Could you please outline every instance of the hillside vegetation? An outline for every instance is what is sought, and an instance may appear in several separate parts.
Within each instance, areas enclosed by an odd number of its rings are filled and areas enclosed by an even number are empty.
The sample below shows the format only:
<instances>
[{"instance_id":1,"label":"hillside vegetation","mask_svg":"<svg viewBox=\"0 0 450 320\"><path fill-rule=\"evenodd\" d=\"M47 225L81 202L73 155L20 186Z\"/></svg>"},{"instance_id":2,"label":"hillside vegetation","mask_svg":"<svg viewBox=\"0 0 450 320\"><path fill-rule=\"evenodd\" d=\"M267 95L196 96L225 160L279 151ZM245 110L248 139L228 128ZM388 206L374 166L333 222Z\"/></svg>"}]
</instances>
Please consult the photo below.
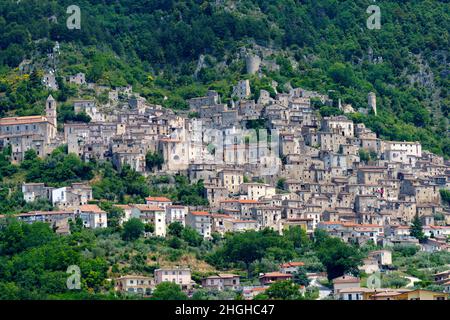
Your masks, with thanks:
<instances>
[{"instance_id":1,"label":"hillside vegetation","mask_svg":"<svg viewBox=\"0 0 450 320\"><path fill-rule=\"evenodd\" d=\"M378 1L382 17L380 30L370 30L366 27L367 9L374 2L367 0L262 0L222 1L124 0L81 0L76 3L81 8L81 30L69 30L66 26L67 8L73 1L4 0L0 5L0 115L15 113L22 114L36 113L42 109L43 89L36 87L36 76L19 76L14 71L23 59L32 59L39 66L58 40L61 46L61 54L56 61L56 68L59 76L85 71L89 81L116 86L131 84L150 101L175 109L187 109L185 99L202 94L209 88L218 90L227 101L231 84L241 78L250 77L253 89L268 88L271 80L277 80L279 92L298 86L329 93L337 101L340 97L344 103L351 103L356 110L367 105L367 94L371 91L377 92L379 115L354 116L355 121L362 121L384 138L400 140L420 140L428 150L450 156L450 142L448 133L449 87L449 66L448 62L450 6L445 0ZM253 49L262 48L271 52L269 59L280 68L274 71L264 68L261 77L246 75L244 58L239 55L241 48ZM62 92L57 99L64 100L74 92ZM203 64L198 63L200 55L204 55Z\"/></svg>"}]
</instances>

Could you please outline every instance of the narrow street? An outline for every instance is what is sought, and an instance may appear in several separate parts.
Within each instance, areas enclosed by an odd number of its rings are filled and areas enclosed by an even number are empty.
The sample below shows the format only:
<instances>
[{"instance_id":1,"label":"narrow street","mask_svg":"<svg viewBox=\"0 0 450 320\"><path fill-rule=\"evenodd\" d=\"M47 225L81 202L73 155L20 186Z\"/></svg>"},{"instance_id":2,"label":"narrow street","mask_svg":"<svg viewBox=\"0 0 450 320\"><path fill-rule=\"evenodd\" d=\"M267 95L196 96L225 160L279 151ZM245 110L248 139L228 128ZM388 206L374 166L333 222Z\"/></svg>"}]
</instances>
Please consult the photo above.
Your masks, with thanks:
<instances>
[{"instance_id":1,"label":"narrow street","mask_svg":"<svg viewBox=\"0 0 450 320\"><path fill-rule=\"evenodd\" d=\"M418 278L409 276L405 276L404 278L409 280L410 281L406 286L406 288L409 288L414 286L416 282L420 282L421 280Z\"/></svg>"},{"instance_id":2,"label":"narrow street","mask_svg":"<svg viewBox=\"0 0 450 320\"><path fill-rule=\"evenodd\" d=\"M319 282L317 277L312 277L311 280L310 286L319 288L319 298L316 300L321 300L327 297L331 292L331 290L327 287L324 286Z\"/></svg>"}]
</instances>

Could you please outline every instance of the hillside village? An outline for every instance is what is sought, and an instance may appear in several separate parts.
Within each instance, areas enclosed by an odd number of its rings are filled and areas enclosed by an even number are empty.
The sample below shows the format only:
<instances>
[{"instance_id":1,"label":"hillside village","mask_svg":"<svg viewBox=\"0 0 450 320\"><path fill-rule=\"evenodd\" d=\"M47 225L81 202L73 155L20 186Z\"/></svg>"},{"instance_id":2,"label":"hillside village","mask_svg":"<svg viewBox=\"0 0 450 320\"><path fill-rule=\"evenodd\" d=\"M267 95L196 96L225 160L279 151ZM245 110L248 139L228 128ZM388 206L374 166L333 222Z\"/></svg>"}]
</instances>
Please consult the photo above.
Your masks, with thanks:
<instances>
[{"instance_id":1,"label":"hillside village","mask_svg":"<svg viewBox=\"0 0 450 320\"><path fill-rule=\"evenodd\" d=\"M392 263L390 248L396 245L412 245L427 253L450 252L450 211L441 197L441 190L450 189L450 169L448 160L422 149L421 143L413 141L384 141L363 124L352 122L350 115L356 112L352 106L338 102L339 115L320 116L315 105L332 107L333 101L327 95L298 88L271 96L268 91L261 90L254 101L249 80L241 80L234 86L231 103L222 103L220 95L211 89L206 96L189 99L189 112L177 112L149 103L130 87L111 88L86 82L84 73L69 76L67 82L109 97L106 104L93 99L73 101L74 112L87 114L91 120L84 123L77 122L57 124L58 103L51 95L46 99L45 116L10 117L0 119L0 150L11 146L11 162L20 165L29 149L35 150L37 157L48 157L56 148L67 144L67 150L86 162L111 162L118 171L128 167L145 176L163 176L184 175L192 185L202 180L208 205L190 206L162 196L148 196L143 203L115 203L124 212L120 225L133 218L154 226L145 237L167 237L169 225L176 222L194 229L206 240L212 240L213 236L269 228L280 234L293 227L301 227L311 238L316 230L323 230L347 243L362 246L372 242L384 249L371 251L361 268L367 274L386 272ZM108 214L97 205L89 180L55 188L42 182L22 183L23 199L28 203L44 198L52 204L53 211L37 211L15 214L18 219L28 223L39 221L48 223L60 234L70 234L70 223L80 218L85 228L108 228ZM126 273L114 280L116 290L150 295L155 286L166 281L178 283L184 291L192 293L194 286L223 290L242 291L244 299L251 299L268 288L274 282L291 279L302 261L291 261L280 265L278 270L259 275L259 285L241 287L239 275L224 272L204 278L197 284L192 280L189 266L164 266L154 271L154 277ZM336 299L353 300L378 300L447 299L450 292L450 271L445 271L442 276L436 274L436 282L445 287L445 293L416 289L386 289L362 287L360 278L344 275L333 280L332 294ZM367 108L356 110L361 113L378 113L375 93L368 93ZM420 220L424 236L421 240L411 234L411 226L416 218ZM46 74L43 83L50 89L58 90L54 75ZM159 155L162 162L148 167L148 154ZM325 275L317 273L308 276L316 282Z\"/></svg>"}]
</instances>

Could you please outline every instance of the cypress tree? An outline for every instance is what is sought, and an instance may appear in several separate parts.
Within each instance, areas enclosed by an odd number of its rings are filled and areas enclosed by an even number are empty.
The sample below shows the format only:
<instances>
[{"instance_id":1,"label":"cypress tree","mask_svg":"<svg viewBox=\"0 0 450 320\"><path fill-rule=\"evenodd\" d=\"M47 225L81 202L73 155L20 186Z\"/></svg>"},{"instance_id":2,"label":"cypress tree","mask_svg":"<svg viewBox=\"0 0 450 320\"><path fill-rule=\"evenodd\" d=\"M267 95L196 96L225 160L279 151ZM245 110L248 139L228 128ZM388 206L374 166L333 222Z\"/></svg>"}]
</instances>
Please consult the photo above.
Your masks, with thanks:
<instances>
[{"instance_id":1,"label":"cypress tree","mask_svg":"<svg viewBox=\"0 0 450 320\"><path fill-rule=\"evenodd\" d=\"M419 240L419 242L423 242L426 238L423 232L422 223L420 219L418 214L416 214L413 220L411 225L410 232L411 235Z\"/></svg>"}]
</instances>

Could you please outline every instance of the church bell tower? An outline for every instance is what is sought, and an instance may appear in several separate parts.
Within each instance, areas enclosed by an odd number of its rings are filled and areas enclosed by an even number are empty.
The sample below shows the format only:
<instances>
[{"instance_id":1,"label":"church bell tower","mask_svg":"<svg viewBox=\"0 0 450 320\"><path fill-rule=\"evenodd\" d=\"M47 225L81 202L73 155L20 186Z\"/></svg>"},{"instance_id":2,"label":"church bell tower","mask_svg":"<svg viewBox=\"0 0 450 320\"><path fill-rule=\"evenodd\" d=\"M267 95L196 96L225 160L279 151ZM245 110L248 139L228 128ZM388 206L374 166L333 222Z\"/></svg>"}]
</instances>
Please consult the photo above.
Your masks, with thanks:
<instances>
[{"instance_id":1,"label":"church bell tower","mask_svg":"<svg viewBox=\"0 0 450 320\"><path fill-rule=\"evenodd\" d=\"M57 106L56 101L51 95L47 98L46 103L46 116L50 124L51 123L56 129L57 125Z\"/></svg>"}]
</instances>

